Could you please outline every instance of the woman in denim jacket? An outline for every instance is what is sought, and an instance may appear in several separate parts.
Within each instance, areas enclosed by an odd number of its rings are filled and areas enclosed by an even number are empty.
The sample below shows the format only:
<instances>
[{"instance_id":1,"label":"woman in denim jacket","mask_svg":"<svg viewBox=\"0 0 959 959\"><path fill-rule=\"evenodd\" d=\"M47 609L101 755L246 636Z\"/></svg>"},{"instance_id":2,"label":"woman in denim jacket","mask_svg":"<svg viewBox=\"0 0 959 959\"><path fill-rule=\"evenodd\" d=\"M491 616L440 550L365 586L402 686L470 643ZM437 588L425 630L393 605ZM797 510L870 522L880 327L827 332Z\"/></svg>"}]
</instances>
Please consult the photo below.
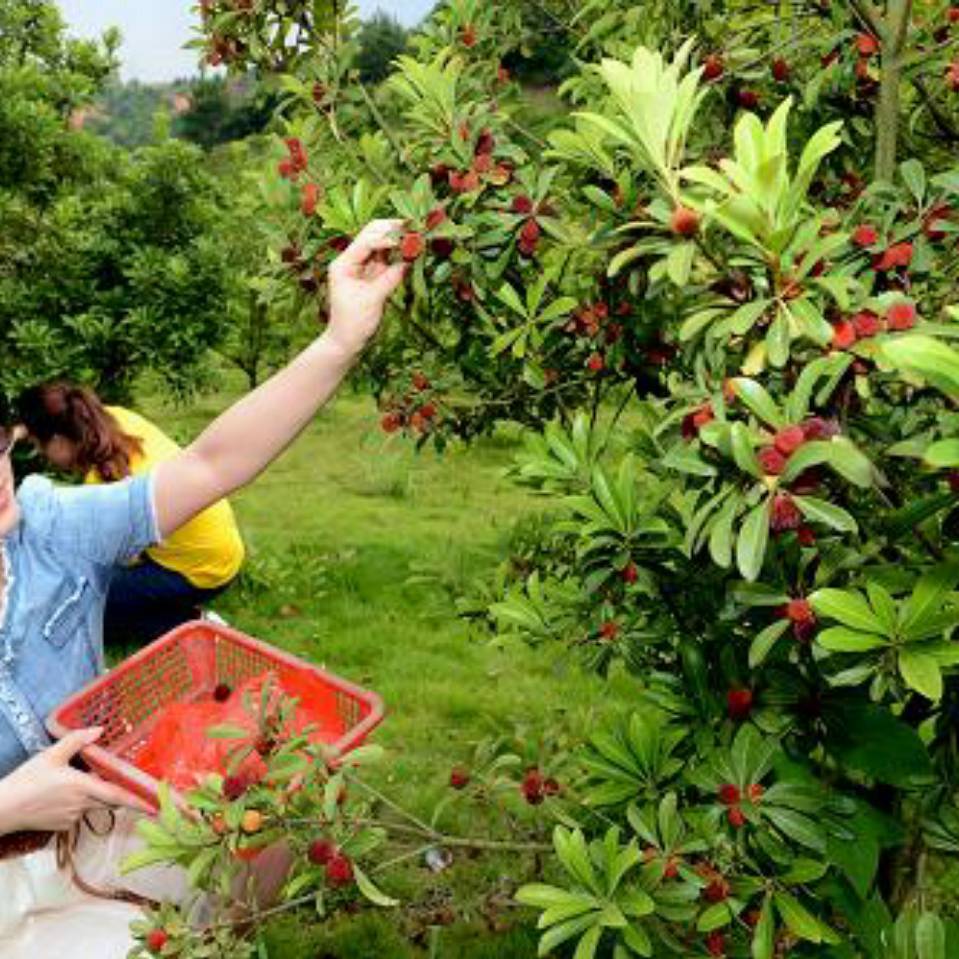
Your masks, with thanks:
<instances>
[{"instance_id":1,"label":"woman in denim jacket","mask_svg":"<svg viewBox=\"0 0 959 959\"><path fill-rule=\"evenodd\" d=\"M330 322L325 332L286 368L224 413L177 457L158 466L153 472L104 487L60 488L37 476L26 480L15 496L9 452L16 437L11 425L0 430L0 775L0 834L24 830L69 830L89 810L104 806L143 807L136 796L70 766L71 757L98 738L100 730L78 731L51 747L43 719L64 698L93 679L103 666L102 618L111 573L115 566L169 535L202 510L253 480L307 425L318 408L330 398L379 326L387 299L403 278L404 266L386 264L400 223L378 220L368 225L330 268Z\"/></svg>"}]
</instances>

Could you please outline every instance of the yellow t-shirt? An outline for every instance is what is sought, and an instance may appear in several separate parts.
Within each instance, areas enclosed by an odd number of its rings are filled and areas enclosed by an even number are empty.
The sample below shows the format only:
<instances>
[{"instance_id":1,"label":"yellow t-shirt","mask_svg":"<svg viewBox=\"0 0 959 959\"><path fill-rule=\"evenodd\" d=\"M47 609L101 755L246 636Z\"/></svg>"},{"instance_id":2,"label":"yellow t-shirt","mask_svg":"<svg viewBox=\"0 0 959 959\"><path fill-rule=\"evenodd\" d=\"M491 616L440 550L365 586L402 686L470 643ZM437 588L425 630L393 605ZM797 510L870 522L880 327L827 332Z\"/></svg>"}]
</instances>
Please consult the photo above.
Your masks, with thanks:
<instances>
[{"instance_id":1,"label":"yellow t-shirt","mask_svg":"<svg viewBox=\"0 0 959 959\"><path fill-rule=\"evenodd\" d=\"M147 549L147 555L157 564L179 573L200 589L214 589L227 583L237 574L244 560L245 550L230 503L225 498L199 514L157 546ZM136 413L123 407L107 407L108 412L115 418L123 432L141 440L143 452L131 458L131 472L135 475L147 472L161 462L171 459L180 451L180 447L157 427ZM95 470L84 477L87 484L98 484L104 482Z\"/></svg>"}]
</instances>

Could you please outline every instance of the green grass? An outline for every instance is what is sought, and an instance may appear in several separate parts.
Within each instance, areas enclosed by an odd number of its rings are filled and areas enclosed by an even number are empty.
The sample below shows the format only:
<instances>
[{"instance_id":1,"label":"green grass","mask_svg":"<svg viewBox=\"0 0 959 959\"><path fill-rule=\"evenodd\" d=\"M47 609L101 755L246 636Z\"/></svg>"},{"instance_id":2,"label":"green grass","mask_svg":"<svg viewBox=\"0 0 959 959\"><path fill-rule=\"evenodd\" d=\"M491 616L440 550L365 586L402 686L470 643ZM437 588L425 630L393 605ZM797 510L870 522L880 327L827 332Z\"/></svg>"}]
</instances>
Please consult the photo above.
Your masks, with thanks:
<instances>
[{"instance_id":1,"label":"green grass","mask_svg":"<svg viewBox=\"0 0 959 959\"><path fill-rule=\"evenodd\" d=\"M322 413L297 443L256 483L233 499L251 555L244 587L232 589L215 607L236 627L324 665L332 671L381 693L389 712L375 739L389 750L378 783L404 806L425 817L446 794L450 765L469 758L473 743L498 734L521 732L528 761L536 761L541 742L561 734L584 735L593 724L597 710L613 697L626 699L634 688L626 679L604 684L552 650L498 649L456 617L453 599L479 585L501 557L514 521L539 507L535 499L502 476L519 440L508 431L466 450L417 453L407 441L378 432L376 411L369 399L345 395ZM407 905L390 915L352 920L327 928L305 921L277 922L270 933L270 959L305 956L456 956L465 959L507 954L513 959L535 955L534 939L523 930L509 932L506 941L486 934L480 912L489 895L527 878L533 863L514 857L488 856L458 863L437 877L417 866L399 874L392 887ZM234 395L221 392L179 409L153 398L144 411L182 441L192 437ZM456 924L437 933L428 951L429 904L450 900ZM475 835L484 828L466 809L452 808L442 819L442 827ZM369 946L371 935L390 938L391 945Z\"/></svg>"}]
</instances>

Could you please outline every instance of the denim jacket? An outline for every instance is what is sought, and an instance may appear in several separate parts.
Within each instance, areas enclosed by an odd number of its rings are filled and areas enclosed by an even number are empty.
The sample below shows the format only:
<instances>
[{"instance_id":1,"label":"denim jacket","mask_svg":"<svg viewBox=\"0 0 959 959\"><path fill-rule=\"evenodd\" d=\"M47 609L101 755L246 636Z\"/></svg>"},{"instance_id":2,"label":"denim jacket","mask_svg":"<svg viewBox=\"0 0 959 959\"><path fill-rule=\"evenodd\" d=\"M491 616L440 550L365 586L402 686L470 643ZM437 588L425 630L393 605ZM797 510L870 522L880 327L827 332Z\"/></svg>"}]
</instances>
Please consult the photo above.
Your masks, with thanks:
<instances>
[{"instance_id":1,"label":"denim jacket","mask_svg":"<svg viewBox=\"0 0 959 959\"><path fill-rule=\"evenodd\" d=\"M42 477L29 477L16 494L22 515L16 528L0 542L6 561L7 577L5 602L0 613L0 776L5 775L49 743L43 719L63 700L93 679L103 668L103 611L113 568L159 540L153 503L151 473L104 486L58 487Z\"/></svg>"}]
</instances>

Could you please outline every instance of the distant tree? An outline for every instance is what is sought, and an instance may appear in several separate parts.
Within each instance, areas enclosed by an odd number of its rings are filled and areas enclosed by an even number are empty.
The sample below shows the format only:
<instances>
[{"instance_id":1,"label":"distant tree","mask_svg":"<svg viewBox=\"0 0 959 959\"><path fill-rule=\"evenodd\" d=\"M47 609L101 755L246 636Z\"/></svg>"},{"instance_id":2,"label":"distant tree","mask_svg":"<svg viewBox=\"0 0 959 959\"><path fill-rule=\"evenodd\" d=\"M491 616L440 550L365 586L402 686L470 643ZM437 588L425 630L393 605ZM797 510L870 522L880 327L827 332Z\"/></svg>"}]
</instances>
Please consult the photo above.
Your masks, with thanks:
<instances>
[{"instance_id":1,"label":"distant tree","mask_svg":"<svg viewBox=\"0 0 959 959\"><path fill-rule=\"evenodd\" d=\"M37 0L0 0L0 354L0 391L11 392L34 379L66 375L94 384L112 398L126 397L139 373L154 370L175 390L186 391L196 384L209 348L220 338L225 322L222 311L227 259L213 232L228 203L196 146L171 140L130 153L69 121L99 96L115 67L115 34L100 43L68 39L54 3Z\"/></svg>"},{"instance_id":2,"label":"distant tree","mask_svg":"<svg viewBox=\"0 0 959 959\"><path fill-rule=\"evenodd\" d=\"M263 131L271 121L277 104L276 95L265 93L252 78L246 81L228 80L218 77L209 77L192 81L187 92L192 101L192 108L176 118L173 129L174 134L208 149L220 144L242 139Z\"/></svg>"},{"instance_id":3,"label":"distant tree","mask_svg":"<svg viewBox=\"0 0 959 959\"><path fill-rule=\"evenodd\" d=\"M375 84L381 82L390 73L390 63L407 49L408 33L396 19L381 10L362 23L356 39L359 46L359 51L356 64L363 82Z\"/></svg>"}]
</instances>

